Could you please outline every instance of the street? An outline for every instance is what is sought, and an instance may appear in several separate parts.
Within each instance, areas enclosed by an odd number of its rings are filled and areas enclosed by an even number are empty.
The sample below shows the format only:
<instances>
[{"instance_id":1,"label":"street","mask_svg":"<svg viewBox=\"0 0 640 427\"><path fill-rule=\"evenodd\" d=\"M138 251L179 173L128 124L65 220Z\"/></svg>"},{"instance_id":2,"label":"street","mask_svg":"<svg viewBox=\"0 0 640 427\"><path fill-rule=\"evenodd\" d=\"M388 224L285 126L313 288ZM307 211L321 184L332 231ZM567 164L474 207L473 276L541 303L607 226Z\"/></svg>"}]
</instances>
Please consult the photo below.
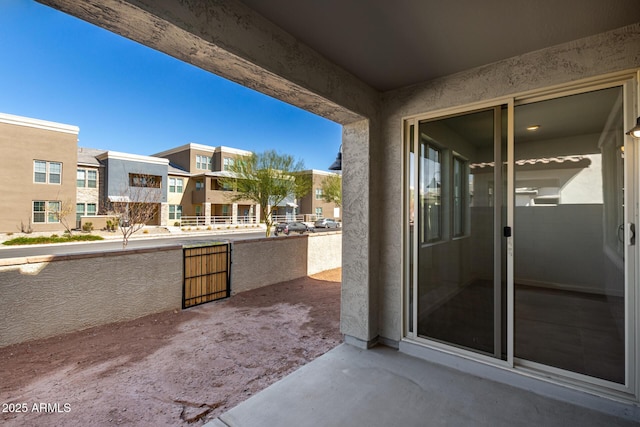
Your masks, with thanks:
<instances>
[{"instance_id":1,"label":"street","mask_svg":"<svg viewBox=\"0 0 640 427\"><path fill-rule=\"evenodd\" d=\"M56 244L29 246L31 245L11 246L0 246L0 258L2 259L29 256L46 255L62 255L100 251L104 252L122 250L122 239L110 239L102 241ZM210 234L184 236L137 238L133 238L128 241L127 249L138 249L143 248L193 244L224 240L241 240L255 238L264 237L264 230L252 232L214 235Z\"/></svg>"}]
</instances>

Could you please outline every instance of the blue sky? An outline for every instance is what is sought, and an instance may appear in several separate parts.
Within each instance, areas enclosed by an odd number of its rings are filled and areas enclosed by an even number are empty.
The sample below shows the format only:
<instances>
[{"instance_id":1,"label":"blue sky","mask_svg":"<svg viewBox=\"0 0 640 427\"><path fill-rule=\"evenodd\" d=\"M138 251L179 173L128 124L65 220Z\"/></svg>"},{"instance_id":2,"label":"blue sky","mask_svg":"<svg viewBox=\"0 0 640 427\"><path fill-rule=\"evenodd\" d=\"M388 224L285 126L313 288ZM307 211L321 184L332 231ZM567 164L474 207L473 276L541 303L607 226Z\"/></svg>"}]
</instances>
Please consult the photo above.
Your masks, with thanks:
<instances>
[{"instance_id":1,"label":"blue sky","mask_svg":"<svg viewBox=\"0 0 640 427\"><path fill-rule=\"evenodd\" d=\"M258 152L270 149L289 154L304 161L306 168L325 170L334 161L341 142L341 126L335 123L246 88L80 20L29 0L0 0L0 112L79 126L79 146L148 155L191 142L215 146L223 145Z\"/></svg>"}]
</instances>

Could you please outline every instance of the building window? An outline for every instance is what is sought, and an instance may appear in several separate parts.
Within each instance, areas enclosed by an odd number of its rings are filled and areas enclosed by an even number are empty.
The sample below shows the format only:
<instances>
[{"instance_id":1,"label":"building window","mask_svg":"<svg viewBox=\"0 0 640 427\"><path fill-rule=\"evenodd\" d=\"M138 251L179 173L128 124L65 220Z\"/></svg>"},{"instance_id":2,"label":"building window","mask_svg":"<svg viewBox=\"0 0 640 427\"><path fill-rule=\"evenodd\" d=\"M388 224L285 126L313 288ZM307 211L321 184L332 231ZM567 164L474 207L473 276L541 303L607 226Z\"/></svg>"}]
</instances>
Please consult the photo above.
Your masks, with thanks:
<instances>
[{"instance_id":1,"label":"building window","mask_svg":"<svg viewBox=\"0 0 640 427\"><path fill-rule=\"evenodd\" d=\"M44 201L34 201L33 204L33 222L36 223L45 223L46 221L46 202Z\"/></svg>"},{"instance_id":2,"label":"building window","mask_svg":"<svg viewBox=\"0 0 640 427\"><path fill-rule=\"evenodd\" d=\"M204 187L204 182L201 180L199 180L195 182L195 189L198 190L202 190Z\"/></svg>"},{"instance_id":3,"label":"building window","mask_svg":"<svg viewBox=\"0 0 640 427\"><path fill-rule=\"evenodd\" d=\"M97 188L97 171L93 170L77 169L77 188Z\"/></svg>"},{"instance_id":4,"label":"building window","mask_svg":"<svg viewBox=\"0 0 640 427\"><path fill-rule=\"evenodd\" d=\"M62 163L58 162L50 162L38 160L34 160L34 182L37 183L61 184L61 175Z\"/></svg>"},{"instance_id":5,"label":"building window","mask_svg":"<svg viewBox=\"0 0 640 427\"><path fill-rule=\"evenodd\" d=\"M59 214L61 207L61 201L33 201L33 223L60 223L58 214Z\"/></svg>"},{"instance_id":6,"label":"building window","mask_svg":"<svg viewBox=\"0 0 640 427\"><path fill-rule=\"evenodd\" d=\"M172 220L177 220L181 219L182 213L182 206L180 205L169 205L169 219Z\"/></svg>"},{"instance_id":7,"label":"building window","mask_svg":"<svg viewBox=\"0 0 640 427\"><path fill-rule=\"evenodd\" d=\"M196 205L195 208L195 212L196 216L201 216L201 207L200 205Z\"/></svg>"},{"instance_id":8,"label":"building window","mask_svg":"<svg viewBox=\"0 0 640 427\"><path fill-rule=\"evenodd\" d=\"M129 185L133 187L154 188L161 188L162 178L161 176L150 175L144 174L137 174L129 173Z\"/></svg>"},{"instance_id":9,"label":"building window","mask_svg":"<svg viewBox=\"0 0 640 427\"><path fill-rule=\"evenodd\" d=\"M76 221L78 228L80 225L81 217L85 215L85 204L83 203L77 203L76 206Z\"/></svg>"},{"instance_id":10,"label":"building window","mask_svg":"<svg viewBox=\"0 0 640 427\"><path fill-rule=\"evenodd\" d=\"M97 188L97 171L95 170L87 170L87 187L90 188Z\"/></svg>"},{"instance_id":11,"label":"building window","mask_svg":"<svg viewBox=\"0 0 640 427\"><path fill-rule=\"evenodd\" d=\"M227 171L234 166L235 162L235 159L231 158L223 158L223 170L226 171Z\"/></svg>"},{"instance_id":12,"label":"building window","mask_svg":"<svg viewBox=\"0 0 640 427\"><path fill-rule=\"evenodd\" d=\"M212 158L210 156L196 155L196 168L202 170L206 170L210 171L211 169L211 162Z\"/></svg>"},{"instance_id":13,"label":"building window","mask_svg":"<svg viewBox=\"0 0 640 427\"><path fill-rule=\"evenodd\" d=\"M315 191L315 199L317 200L321 200L323 197L323 192L322 188L316 188Z\"/></svg>"},{"instance_id":14,"label":"building window","mask_svg":"<svg viewBox=\"0 0 640 427\"><path fill-rule=\"evenodd\" d=\"M317 207L316 206L315 211L316 218L323 218L323 208L321 207Z\"/></svg>"},{"instance_id":15,"label":"building window","mask_svg":"<svg viewBox=\"0 0 640 427\"><path fill-rule=\"evenodd\" d=\"M78 169L77 172L77 187L80 188L84 188L86 185L86 171L82 169Z\"/></svg>"},{"instance_id":16,"label":"building window","mask_svg":"<svg viewBox=\"0 0 640 427\"><path fill-rule=\"evenodd\" d=\"M97 207L96 203L76 203L76 223L77 227L80 227L81 217L84 216L95 216L97 213Z\"/></svg>"},{"instance_id":17,"label":"building window","mask_svg":"<svg viewBox=\"0 0 640 427\"><path fill-rule=\"evenodd\" d=\"M169 192L174 193L182 193L183 191L183 179L179 178L169 178Z\"/></svg>"}]
</instances>

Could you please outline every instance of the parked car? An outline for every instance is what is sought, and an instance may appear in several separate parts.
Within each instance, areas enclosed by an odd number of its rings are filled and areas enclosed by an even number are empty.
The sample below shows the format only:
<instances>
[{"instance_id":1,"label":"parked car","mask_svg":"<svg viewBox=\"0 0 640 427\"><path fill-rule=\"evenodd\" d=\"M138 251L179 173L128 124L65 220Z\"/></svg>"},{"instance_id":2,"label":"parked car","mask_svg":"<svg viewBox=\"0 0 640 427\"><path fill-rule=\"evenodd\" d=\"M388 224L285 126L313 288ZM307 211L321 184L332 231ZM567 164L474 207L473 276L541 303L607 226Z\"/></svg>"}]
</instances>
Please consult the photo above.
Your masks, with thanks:
<instances>
[{"instance_id":1,"label":"parked car","mask_svg":"<svg viewBox=\"0 0 640 427\"><path fill-rule=\"evenodd\" d=\"M315 228L310 227L305 224L301 222L289 222L287 223L279 223L276 225L274 234L277 236L280 233L284 233L286 236L292 232L297 232L302 235L305 232L313 232Z\"/></svg>"},{"instance_id":2,"label":"parked car","mask_svg":"<svg viewBox=\"0 0 640 427\"><path fill-rule=\"evenodd\" d=\"M324 219L316 220L314 224L315 228L340 228L340 223L332 219L328 218L322 218Z\"/></svg>"}]
</instances>

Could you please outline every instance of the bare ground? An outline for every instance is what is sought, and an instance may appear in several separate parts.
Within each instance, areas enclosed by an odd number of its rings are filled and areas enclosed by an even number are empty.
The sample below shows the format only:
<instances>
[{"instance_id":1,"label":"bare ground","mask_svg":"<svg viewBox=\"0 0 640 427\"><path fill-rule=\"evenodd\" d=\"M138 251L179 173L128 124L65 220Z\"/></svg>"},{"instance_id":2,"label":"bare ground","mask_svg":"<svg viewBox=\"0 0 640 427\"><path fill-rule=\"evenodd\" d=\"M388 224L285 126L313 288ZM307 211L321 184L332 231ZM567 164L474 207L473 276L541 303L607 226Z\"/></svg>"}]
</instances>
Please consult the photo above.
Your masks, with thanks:
<instances>
[{"instance_id":1,"label":"bare ground","mask_svg":"<svg viewBox=\"0 0 640 427\"><path fill-rule=\"evenodd\" d=\"M0 422L5 426L42 425L49 426L124 425L153 426L202 425L339 344L343 337L339 334L340 268L313 276L237 294L228 299L181 311L164 312L130 321L106 325L52 338L0 348Z\"/></svg>"}]
</instances>

